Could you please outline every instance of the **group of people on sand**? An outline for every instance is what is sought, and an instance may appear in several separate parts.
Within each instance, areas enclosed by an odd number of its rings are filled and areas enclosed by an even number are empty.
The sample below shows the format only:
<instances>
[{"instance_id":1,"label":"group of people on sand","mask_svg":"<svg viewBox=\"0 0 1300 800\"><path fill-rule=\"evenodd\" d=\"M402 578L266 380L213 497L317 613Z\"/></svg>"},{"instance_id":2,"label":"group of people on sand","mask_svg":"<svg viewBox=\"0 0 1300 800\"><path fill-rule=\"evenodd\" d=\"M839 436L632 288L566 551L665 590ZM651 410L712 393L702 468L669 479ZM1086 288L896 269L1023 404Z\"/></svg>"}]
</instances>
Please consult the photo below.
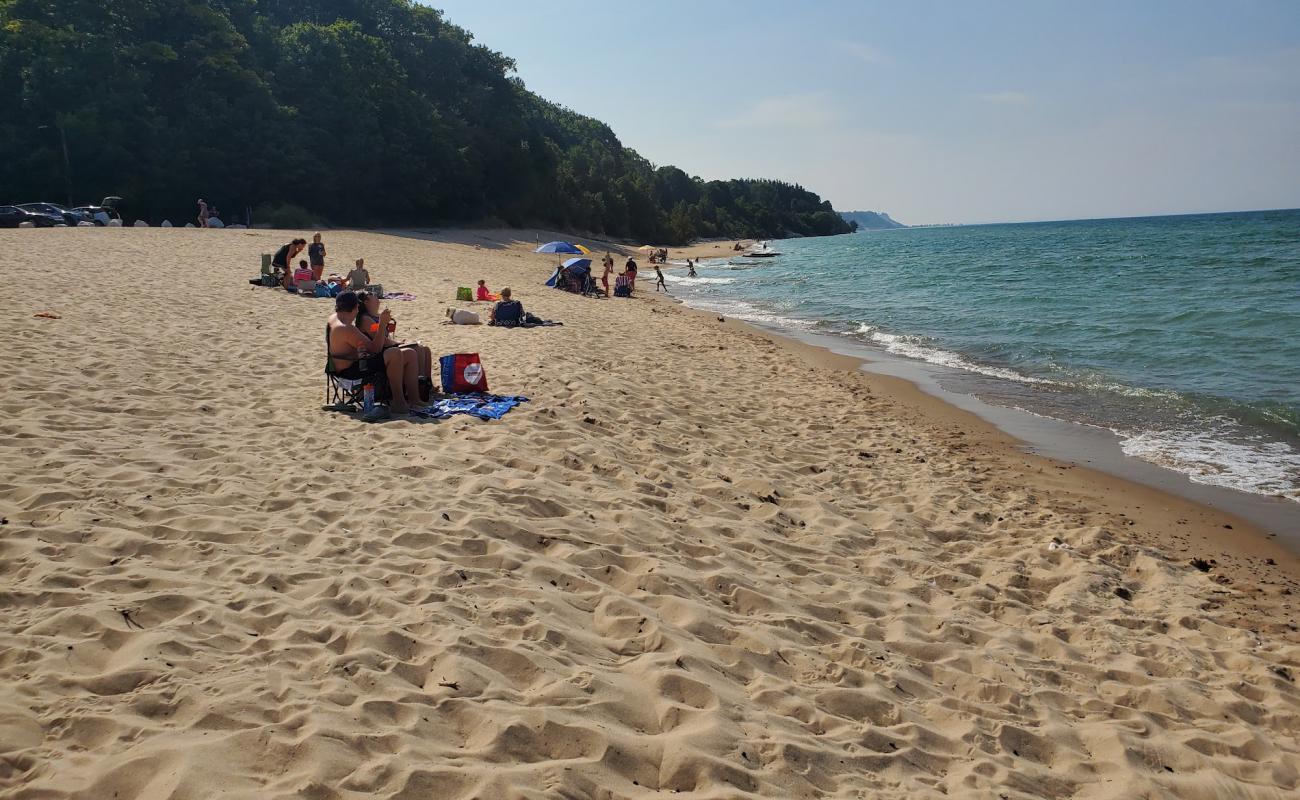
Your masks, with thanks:
<instances>
[{"instance_id":1,"label":"group of people on sand","mask_svg":"<svg viewBox=\"0 0 1300 800\"><path fill-rule=\"evenodd\" d=\"M419 342L408 342L394 337L396 323L389 308L380 308L380 299L377 293L348 289L335 297L335 310L327 322L327 351L336 375L347 380L362 380L381 373L386 376L391 396L389 406L393 413L404 414L427 403L433 391L432 375L433 357L430 348Z\"/></svg>"},{"instance_id":2,"label":"group of people on sand","mask_svg":"<svg viewBox=\"0 0 1300 800\"><path fill-rule=\"evenodd\" d=\"M314 285L324 282L329 290L328 294L336 296L346 289L359 291L371 285L370 273L365 269L364 258L358 258L353 269L346 276L330 275L327 280L324 275L327 252L320 233L315 233L310 244L304 239L297 238L279 248L273 256L271 262L273 273L279 276L280 285L287 290L296 292L298 282L310 282ZM296 268L291 268L292 262L306 248L309 258L299 260Z\"/></svg>"},{"instance_id":3,"label":"group of people on sand","mask_svg":"<svg viewBox=\"0 0 1300 800\"><path fill-rule=\"evenodd\" d=\"M635 289L638 266L634 258L629 257L625 263L624 270L615 277L614 286L611 293L610 277L614 274L614 259L610 253L606 252L602 261L603 272L601 278L601 285L607 297L614 296L631 297ZM658 286L663 284L663 277L657 265L655 269L659 280Z\"/></svg>"}]
</instances>

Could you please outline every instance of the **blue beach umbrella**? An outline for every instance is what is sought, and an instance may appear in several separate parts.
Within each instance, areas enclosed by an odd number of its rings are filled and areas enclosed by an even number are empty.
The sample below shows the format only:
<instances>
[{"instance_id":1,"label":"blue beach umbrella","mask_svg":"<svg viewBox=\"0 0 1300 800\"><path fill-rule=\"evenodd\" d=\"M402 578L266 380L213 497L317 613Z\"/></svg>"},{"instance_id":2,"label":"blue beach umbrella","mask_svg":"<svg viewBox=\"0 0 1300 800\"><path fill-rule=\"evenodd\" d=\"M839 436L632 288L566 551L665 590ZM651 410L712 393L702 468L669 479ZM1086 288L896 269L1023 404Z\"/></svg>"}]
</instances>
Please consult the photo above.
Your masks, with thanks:
<instances>
[{"instance_id":1,"label":"blue beach umbrella","mask_svg":"<svg viewBox=\"0 0 1300 800\"><path fill-rule=\"evenodd\" d=\"M564 262L562 266L578 274L582 274L589 271L592 260L588 258L572 258Z\"/></svg>"},{"instance_id":2,"label":"blue beach umbrella","mask_svg":"<svg viewBox=\"0 0 1300 800\"><path fill-rule=\"evenodd\" d=\"M571 243L562 241L552 241L538 247L534 252L541 253L566 254L582 254L582 251L578 247Z\"/></svg>"}]
</instances>

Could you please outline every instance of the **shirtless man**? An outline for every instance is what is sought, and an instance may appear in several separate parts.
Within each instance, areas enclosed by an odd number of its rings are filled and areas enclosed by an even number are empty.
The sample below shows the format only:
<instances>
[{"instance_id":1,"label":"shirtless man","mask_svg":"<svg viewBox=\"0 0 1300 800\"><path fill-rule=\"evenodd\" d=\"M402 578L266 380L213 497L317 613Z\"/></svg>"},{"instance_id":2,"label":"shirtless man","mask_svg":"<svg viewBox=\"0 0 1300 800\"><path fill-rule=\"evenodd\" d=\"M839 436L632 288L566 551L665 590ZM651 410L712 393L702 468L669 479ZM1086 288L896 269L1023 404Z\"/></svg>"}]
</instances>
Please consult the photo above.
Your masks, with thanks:
<instances>
[{"instance_id":1,"label":"shirtless man","mask_svg":"<svg viewBox=\"0 0 1300 800\"><path fill-rule=\"evenodd\" d=\"M391 394L390 408L397 414L409 413L412 403L418 402L419 393L418 374L418 356L413 350L401 348L383 349L384 336L369 337L356 327L355 322L360 307L356 292L344 291L336 297L336 311L328 320L328 351L339 376L349 379L359 379L365 376L360 370L359 359L361 355L381 352ZM379 315L380 330L386 332L392 313L385 308Z\"/></svg>"}]
</instances>

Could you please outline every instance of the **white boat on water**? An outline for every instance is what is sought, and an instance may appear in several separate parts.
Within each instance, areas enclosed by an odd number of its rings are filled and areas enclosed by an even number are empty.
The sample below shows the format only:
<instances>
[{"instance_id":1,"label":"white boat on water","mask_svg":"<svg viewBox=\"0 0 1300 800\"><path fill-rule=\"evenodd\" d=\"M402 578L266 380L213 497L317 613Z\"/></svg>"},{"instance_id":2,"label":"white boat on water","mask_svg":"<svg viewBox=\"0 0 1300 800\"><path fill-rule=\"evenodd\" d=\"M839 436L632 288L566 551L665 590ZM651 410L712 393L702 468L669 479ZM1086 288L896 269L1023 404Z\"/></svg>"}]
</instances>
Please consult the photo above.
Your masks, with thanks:
<instances>
[{"instance_id":1,"label":"white boat on water","mask_svg":"<svg viewBox=\"0 0 1300 800\"><path fill-rule=\"evenodd\" d=\"M761 241L754 247L750 249L742 255L747 258L768 258L781 255L781 253L772 249L769 245L767 241Z\"/></svg>"}]
</instances>

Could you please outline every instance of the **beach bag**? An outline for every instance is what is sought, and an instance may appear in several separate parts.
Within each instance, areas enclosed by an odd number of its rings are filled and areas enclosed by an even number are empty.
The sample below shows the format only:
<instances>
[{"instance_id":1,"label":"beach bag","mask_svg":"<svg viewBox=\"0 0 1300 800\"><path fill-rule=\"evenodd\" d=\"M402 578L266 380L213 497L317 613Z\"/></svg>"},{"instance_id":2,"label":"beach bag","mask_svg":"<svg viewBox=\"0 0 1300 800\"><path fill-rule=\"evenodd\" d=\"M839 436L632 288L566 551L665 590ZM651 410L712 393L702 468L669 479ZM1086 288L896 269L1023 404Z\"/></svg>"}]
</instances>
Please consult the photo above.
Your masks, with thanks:
<instances>
[{"instance_id":1,"label":"beach bag","mask_svg":"<svg viewBox=\"0 0 1300 800\"><path fill-rule=\"evenodd\" d=\"M459 353L461 354L445 355L440 358L440 374L443 393L454 394L477 392L488 392L487 378L479 357L478 353Z\"/></svg>"},{"instance_id":2,"label":"beach bag","mask_svg":"<svg viewBox=\"0 0 1300 800\"><path fill-rule=\"evenodd\" d=\"M458 287L457 291L456 300L459 301L474 302L474 297L471 288L467 287Z\"/></svg>"}]
</instances>

